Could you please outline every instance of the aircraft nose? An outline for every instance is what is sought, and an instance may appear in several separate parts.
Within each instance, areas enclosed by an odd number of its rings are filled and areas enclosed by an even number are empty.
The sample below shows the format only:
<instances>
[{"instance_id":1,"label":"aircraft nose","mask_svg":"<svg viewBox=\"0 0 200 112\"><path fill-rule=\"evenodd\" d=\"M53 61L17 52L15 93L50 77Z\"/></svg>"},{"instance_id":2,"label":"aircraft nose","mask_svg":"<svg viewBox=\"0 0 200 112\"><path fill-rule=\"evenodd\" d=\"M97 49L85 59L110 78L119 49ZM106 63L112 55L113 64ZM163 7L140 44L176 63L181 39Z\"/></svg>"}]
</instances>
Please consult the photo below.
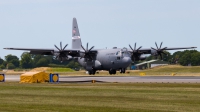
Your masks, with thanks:
<instances>
[{"instance_id":1,"label":"aircraft nose","mask_svg":"<svg viewBox=\"0 0 200 112\"><path fill-rule=\"evenodd\" d=\"M122 60L122 61L127 67L132 61L130 57L129 57L124 57Z\"/></svg>"}]
</instances>

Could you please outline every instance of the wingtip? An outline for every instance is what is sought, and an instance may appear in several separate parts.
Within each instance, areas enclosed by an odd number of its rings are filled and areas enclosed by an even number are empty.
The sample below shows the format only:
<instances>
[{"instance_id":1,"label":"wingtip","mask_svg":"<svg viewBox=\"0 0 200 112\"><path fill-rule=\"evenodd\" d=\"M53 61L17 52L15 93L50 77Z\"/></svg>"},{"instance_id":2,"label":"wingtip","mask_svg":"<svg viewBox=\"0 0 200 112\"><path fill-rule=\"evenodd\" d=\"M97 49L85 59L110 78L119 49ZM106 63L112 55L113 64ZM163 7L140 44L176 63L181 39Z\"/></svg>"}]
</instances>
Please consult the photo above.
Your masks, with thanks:
<instances>
[{"instance_id":1,"label":"wingtip","mask_svg":"<svg viewBox=\"0 0 200 112\"><path fill-rule=\"evenodd\" d=\"M8 50L13 49L15 48L2 48Z\"/></svg>"}]
</instances>

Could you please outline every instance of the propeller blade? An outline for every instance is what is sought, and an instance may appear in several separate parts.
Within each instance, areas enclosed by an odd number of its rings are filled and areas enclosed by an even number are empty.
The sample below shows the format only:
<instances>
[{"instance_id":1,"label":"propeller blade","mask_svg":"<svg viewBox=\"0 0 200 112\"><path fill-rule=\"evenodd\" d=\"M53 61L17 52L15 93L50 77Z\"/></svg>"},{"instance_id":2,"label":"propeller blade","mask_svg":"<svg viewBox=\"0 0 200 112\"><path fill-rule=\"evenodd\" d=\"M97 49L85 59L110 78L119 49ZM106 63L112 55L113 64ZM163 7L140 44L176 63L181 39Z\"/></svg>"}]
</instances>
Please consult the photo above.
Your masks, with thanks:
<instances>
[{"instance_id":1,"label":"propeller blade","mask_svg":"<svg viewBox=\"0 0 200 112\"><path fill-rule=\"evenodd\" d=\"M60 48L62 51L62 42L60 42Z\"/></svg>"},{"instance_id":2,"label":"propeller blade","mask_svg":"<svg viewBox=\"0 0 200 112\"><path fill-rule=\"evenodd\" d=\"M158 50L154 48L152 47L150 48L157 51Z\"/></svg>"},{"instance_id":3,"label":"propeller blade","mask_svg":"<svg viewBox=\"0 0 200 112\"><path fill-rule=\"evenodd\" d=\"M54 46L60 51L61 51L55 44Z\"/></svg>"},{"instance_id":4,"label":"propeller blade","mask_svg":"<svg viewBox=\"0 0 200 112\"><path fill-rule=\"evenodd\" d=\"M86 50L88 51L88 44L87 42Z\"/></svg>"},{"instance_id":5,"label":"propeller blade","mask_svg":"<svg viewBox=\"0 0 200 112\"><path fill-rule=\"evenodd\" d=\"M136 50L136 44L135 42L134 51Z\"/></svg>"},{"instance_id":6,"label":"propeller blade","mask_svg":"<svg viewBox=\"0 0 200 112\"><path fill-rule=\"evenodd\" d=\"M90 54L89 57L93 60L92 56Z\"/></svg>"},{"instance_id":7,"label":"propeller blade","mask_svg":"<svg viewBox=\"0 0 200 112\"><path fill-rule=\"evenodd\" d=\"M58 55L54 58L57 59L58 59Z\"/></svg>"},{"instance_id":8,"label":"propeller blade","mask_svg":"<svg viewBox=\"0 0 200 112\"><path fill-rule=\"evenodd\" d=\"M137 50L137 51L143 47L141 45Z\"/></svg>"},{"instance_id":9,"label":"propeller blade","mask_svg":"<svg viewBox=\"0 0 200 112\"><path fill-rule=\"evenodd\" d=\"M86 52L85 48L81 45L82 49Z\"/></svg>"},{"instance_id":10,"label":"propeller blade","mask_svg":"<svg viewBox=\"0 0 200 112\"><path fill-rule=\"evenodd\" d=\"M160 49L161 49L163 42L161 42L159 50Z\"/></svg>"},{"instance_id":11,"label":"propeller blade","mask_svg":"<svg viewBox=\"0 0 200 112\"><path fill-rule=\"evenodd\" d=\"M129 47L130 47L132 51L134 51L130 44L129 43Z\"/></svg>"},{"instance_id":12,"label":"propeller blade","mask_svg":"<svg viewBox=\"0 0 200 112\"><path fill-rule=\"evenodd\" d=\"M91 51L94 47L93 45L89 50L88 47L88 42L86 45L86 50L81 44L81 46L84 51L85 52L81 52L85 54L81 56L80 59L84 58L88 60L88 59L92 59L93 61L93 57L89 54L93 53Z\"/></svg>"},{"instance_id":13,"label":"propeller blade","mask_svg":"<svg viewBox=\"0 0 200 112\"><path fill-rule=\"evenodd\" d=\"M64 48L61 50L65 50L65 49L68 45L67 43Z\"/></svg>"},{"instance_id":14,"label":"propeller blade","mask_svg":"<svg viewBox=\"0 0 200 112\"><path fill-rule=\"evenodd\" d=\"M95 47L93 46L88 50L90 51Z\"/></svg>"},{"instance_id":15,"label":"propeller blade","mask_svg":"<svg viewBox=\"0 0 200 112\"><path fill-rule=\"evenodd\" d=\"M155 44L158 50L158 48L157 43L155 41Z\"/></svg>"},{"instance_id":16,"label":"propeller blade","mask_svg":"<svg viewBox=\"0 0 200 112\"><path fill-rule=\"evenodd\" d=\"M167 47L163 48L160 50L165 50Z\"/></svg>"}]
</instances>

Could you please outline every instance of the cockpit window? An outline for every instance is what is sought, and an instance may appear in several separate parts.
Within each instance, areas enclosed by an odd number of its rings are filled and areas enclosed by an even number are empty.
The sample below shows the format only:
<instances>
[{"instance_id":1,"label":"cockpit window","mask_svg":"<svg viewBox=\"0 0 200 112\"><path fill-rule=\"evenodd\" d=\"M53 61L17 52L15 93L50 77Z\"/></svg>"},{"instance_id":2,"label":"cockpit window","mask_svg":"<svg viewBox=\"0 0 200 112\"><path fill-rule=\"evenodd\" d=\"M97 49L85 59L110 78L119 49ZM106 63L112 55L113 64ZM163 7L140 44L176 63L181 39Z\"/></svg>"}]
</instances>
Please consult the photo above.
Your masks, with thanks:
<instances>
[{"instance_id":1,"label":"cockpit window","mask_svg":"<svg viewBox=\"0 0 200 112\"><path fill-rule=\"evenodd\" d=\"M120 55L120 51L117 51L116 55Z\"/></svg>"},{"instance_id":2,"label":"cockpit window","mask_svg":"<svg viewBox=\"0 0 200 112\"><path fill-rule=\"evenodd\" d=\"M125 47L121 49L122 54L122 58L123 57L128 55L128 52L127 47L126 49Z\"/></svg>"}]
</instances>

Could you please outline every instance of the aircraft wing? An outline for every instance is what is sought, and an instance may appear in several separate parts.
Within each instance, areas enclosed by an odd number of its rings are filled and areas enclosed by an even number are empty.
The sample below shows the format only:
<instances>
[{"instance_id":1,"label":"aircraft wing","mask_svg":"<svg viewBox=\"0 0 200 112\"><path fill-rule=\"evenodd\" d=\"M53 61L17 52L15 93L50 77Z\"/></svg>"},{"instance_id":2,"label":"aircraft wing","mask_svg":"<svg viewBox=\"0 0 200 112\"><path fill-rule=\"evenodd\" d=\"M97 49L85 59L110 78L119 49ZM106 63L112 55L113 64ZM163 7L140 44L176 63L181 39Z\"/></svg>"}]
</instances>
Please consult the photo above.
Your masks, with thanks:
<instances>
[{"instance_id":1,"label":"aircraft wing","mask_svg":"<svg viewBox=\"0 0 200 112\"><path fill-rule=\"evenodd\" d=\"M164 54L166 55L166 53L164 53L164 51L169 50L173 50L188 49L193 49L198 47L179 47L169 48L167 47L161 48L161 45L159 49L156 43L157 49L152 47L150 48L142 48L140 47L136 49L136 43L134 49L129 45L131 49L127 50L131 53L131 57L133 61L138 60L146 59L140 56L143 54L150 54L156 56L158 56L159 55L162 61L163 56L161 55ZM162 46L162 43L161 44Z\"/></svg>"},{"instance_id":2,"label":"aircraft wing","mask_svg":"<svg viewBox=\"0 0 200 112\"><path fill-rule=\"evenodd\" d=\"M157 51L155 49L149 48L142 48L137 51L140 52L142 54L151 54L153 49L154 50ZM187 49L193 49L198 47L176 47L172 48L164 47L166 48L162 50L174 50ZM129 52L133 52L130 48L129 51Z\"/></svg>"},{"instance_id":3,"label":"aircraft wing","mask_svg":"<svg viewBox=\"0 0 200 112\"><path fill-rule=\"evenodd\" d=\"M76 49L67 49L60 51L53 49L47 49L41 48L43 49L38 48L34 49L36 48L5 48L3 49L12 50L18 50L29 51L30 54L34 54L47 55L54 55L56 53L60 53L61 52L65 54L67 54L73 57L79 57L80 54L78 53L81 52L80 50ZM95 52L94 50L93 52Z\"/></svg>"},{"instance_id":4,"label":"aircraft wing","mask_svg":"<svg viewBox=\"0 0 200 112\"><path fill-rule=\"evenodd\" d=\"M27 48L5 48L3 49L10 50L19 50L30 51L30 54L39 54L48 55L52 55L52 54L54 51L54 49L41 49Z\"/></svg>"},{"instance_id":5,"label":"aircraft wing","mask_svg":"<svg viewBox=\"0 0 200 112\"><path fill-rule=\"evenodd\" d=\"M80 52L85 52L79 49L65 49L61 51L60 51L53 49L48 49L40 48L42 49L38 48L5 48L3 49L12 50L18 50L29 51L30 54L34 54L47 55L55 55L57 53L61 53L61 52L65 54L69 55L73 57L80 57ZM97 52L97 50L91 50L90 53L92 55L96 54Z\"/></svg>"},{"instance_id":6,"label":"aircraft wing","mask_svg":"<svg viewBox=\"0 0 200 112\"><path fill-rule=\"evenodd\" d=\"M176 48L167 48L164 50L174 50L187 49L194 49L198 47L178 47Z\"/></svg>"}]
</instances>

